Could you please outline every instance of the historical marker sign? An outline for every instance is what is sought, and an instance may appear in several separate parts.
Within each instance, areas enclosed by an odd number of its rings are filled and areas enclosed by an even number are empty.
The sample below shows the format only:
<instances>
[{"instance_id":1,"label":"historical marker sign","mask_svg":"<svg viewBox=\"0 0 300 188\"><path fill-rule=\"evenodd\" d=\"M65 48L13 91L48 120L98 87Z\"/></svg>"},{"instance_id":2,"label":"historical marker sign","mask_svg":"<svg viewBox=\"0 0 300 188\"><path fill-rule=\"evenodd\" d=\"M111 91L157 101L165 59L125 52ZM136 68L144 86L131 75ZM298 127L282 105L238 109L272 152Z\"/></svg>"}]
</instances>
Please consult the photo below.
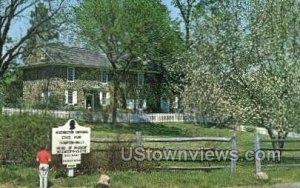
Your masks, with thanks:
<instances>
[{"instance_id":1,"label":"historical marker sign","mask_svg":"<svg viewBox=\"0 0 300 188\"><path fill-rule=\"evenodd\" d=\"M90 153L90 141L91 129L87 127L80 126L75 120L71 119L65 124L66 125L57 128L53 128L52 131L52 154L62 154L62 163L68 167L66 168L75 168L77 164L81 164L81 154Z\"/></svg>"}]
</instances>

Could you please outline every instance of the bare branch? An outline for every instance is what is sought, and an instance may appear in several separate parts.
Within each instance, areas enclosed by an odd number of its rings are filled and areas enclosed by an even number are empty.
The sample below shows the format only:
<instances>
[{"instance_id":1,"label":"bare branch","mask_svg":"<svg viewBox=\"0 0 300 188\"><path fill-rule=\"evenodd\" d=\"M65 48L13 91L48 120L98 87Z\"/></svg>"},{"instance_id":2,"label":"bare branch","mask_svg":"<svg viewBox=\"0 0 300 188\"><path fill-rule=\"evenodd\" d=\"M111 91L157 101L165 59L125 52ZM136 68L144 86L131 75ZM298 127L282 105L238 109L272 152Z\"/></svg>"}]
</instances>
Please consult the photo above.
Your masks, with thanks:
<instances>
[{"instance_id":1,"label":"bare branch","mask_svg":"<svg viewBox=\"0 0 300 188\"><path fill-rule=\"evenodd\" d=\"M14 18L19 14L29 8L29 7L33 5L32 3L26 6L16 13L17 8L22 4L22 1L20 1L14 0L16 1L12 1L12 3L9 7L6 8L6 12L9 13L7 18L3 32L0 32L0 63L0 78L4 73L7 69L12 60L18 56L21 52L21 47L24 43L25 42L34 35L38 33L38 28L53 18L60 11L65 0L61 0L59 6L47 17L29 29L26 35L23 36L18 42L5 52L5 54L2 54L5 41L7 37L8 32L11 25L12 19Z\"/></svg>"},{"instance_id":2,"label":"bare branch","mask_svg":"<svg viewBox=\"0 0 300 188\"><path fill-rule=\"evenodd\" d=\"M33 2L24 7L18 11L14 14L15 17L19 15L29 8L33 6L35 4L36 4L37 1Z\"/></svg>"}]
</instances>

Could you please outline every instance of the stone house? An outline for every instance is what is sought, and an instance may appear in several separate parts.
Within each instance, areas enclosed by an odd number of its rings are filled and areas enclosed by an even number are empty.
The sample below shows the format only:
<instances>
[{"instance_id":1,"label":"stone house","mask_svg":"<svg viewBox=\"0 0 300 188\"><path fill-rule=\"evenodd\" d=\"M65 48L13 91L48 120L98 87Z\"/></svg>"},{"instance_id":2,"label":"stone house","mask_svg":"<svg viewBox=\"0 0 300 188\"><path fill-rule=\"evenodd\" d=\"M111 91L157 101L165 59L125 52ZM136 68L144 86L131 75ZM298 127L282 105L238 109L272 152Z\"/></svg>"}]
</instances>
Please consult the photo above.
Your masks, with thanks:
<instances>
[{"instance_id":1,"label":"stone house","mask_svg":"<svg viewBox=\"0 0 300 188\"><path fill-rule=\"evenodd\" d=\"M23 98L24 104L28 107L32 107L40 103L47 101L55 100L56 108L67 110L76 110L89 108L96 110L106 109L110 107L112 94L111 73L112 68L110 63L105 54L98 51L94 51L75 47L68 47L56 44L52 44L41 48L35 49L31 55L27 59L25 63L21 68L23 72ZM129 69L124 75L120 70L120 74L122 73L122 79L119 103L119 108L135 111L136 110L142 110L148 112L168 112L169 106L169 100L163 90L162 75L159 67L153 63L149 62L141 62L139 63L132 63L133 67Z\"/></svg>"}]
</instances>

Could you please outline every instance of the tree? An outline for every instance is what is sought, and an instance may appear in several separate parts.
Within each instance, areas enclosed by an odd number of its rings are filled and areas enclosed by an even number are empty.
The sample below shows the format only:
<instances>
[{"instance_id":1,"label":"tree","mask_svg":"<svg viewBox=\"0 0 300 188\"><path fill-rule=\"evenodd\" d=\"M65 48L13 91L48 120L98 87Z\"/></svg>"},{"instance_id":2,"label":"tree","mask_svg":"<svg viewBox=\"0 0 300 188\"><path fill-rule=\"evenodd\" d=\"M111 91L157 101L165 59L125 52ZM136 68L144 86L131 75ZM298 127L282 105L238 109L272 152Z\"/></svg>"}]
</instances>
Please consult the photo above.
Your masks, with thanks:
<instances>
[{"instance_id":1,"label":"tree","mask_svg":"<svg viewBox=\"0 0 300 188\"><path fill-rule=\"evenodd\" d=\"M21 108L22 106L22 94L23 88L22 75L22 71L18 70L18 65L17 63L13 63L8 70L3 78L0 83L1 87L3 87L3 107L4 105L7 107L14 107Z\"/></svg>"},{"instance_id":2,"label":"tree","mask_svg":"<svg viewBox=\"0 0 300 188\"><path fill-rule=\"evenodd\" d=\"M181 18L182 18L184 24L185 36L185 44L187 48L189 48L191 44L191 35L192 25L194 18L195 15L197 11L197 7L201 5L200 1L198 0L172 0L173 5L177 8L179 9Z\"/></svg>"},{"instance_id":3,"label":"tree","mask_svg":"<svg viewBox=\"0 0 300 188\"><path fill-rule=\"evenodd\" d=\"M32 50L38 48L38 47L56 39L58 39L59 33L59 29L60 25L64 23L64 21L56 20L57 19L52 19L42 24L41 25L37 30L36 35L33 36L28 40L25 43L24 51L22 55L24 60L32 53ZM49 10L44 3L38 3L33 11L31 11L30 17L30 21L31 27L35 26L36 25L44 19L48 17L49 17Z\"/></svg>"},{"instance_id":4,"label":"tree","mask_svg":"<svg viewBox=\"0 0 300 188\"><path fill-rule=\"evenodd\" d=\"M242 34L236 27L240 24L240 20L235 13L238 12L236 4L234 1L216 1L218 2L203 1L202 3L201 12L195 20L200 20L193 29L194 44L184 56L180 60L177 64L179 70L183 71L184 75L182 83L185 83L182 96L184 96L184 104L186 112L192 112L197 114L202 120L206 120L206 122L220 122L224 123L237 118L234 117L241 115L239 111L236 111L238 107L235 103L236 102L234 90L228 90L232 93L227 93L228 77L232 71L232 67L239 58L239 47Z\"/></svg>"},{"instance_id":5,"label":"tree","mask_svg":"<svg viewBox=\"0 0 300 188\"><path fill-rule=\"evenodd\" d=\"M59 13L63 6L65 0L61 0L53 2L51 0L43 1L48 3L50 14L39 21L29 28L27 32L19 39L12 37L9 33L13 25L18 18L23 16L35 5L39 2L43 2L40 0L27 0L29 1L17 0L5 1L1 0L0 3L0 78L2 78L9 67L9 65L24 51L23 44L31 38L36 35L40 32L39 28L40 28L46 23L55 17Z\"/></svg>"},{"instance_id":6,"label":"tree","mask_svg":"<svg viewBox=\"0 0 300 188\"><path fill-rule=\"evenodd\" d=\"M252 69L248 68L247 73L255 75L255 80L241 76L234 78L239 81L239 85L247 92L250 101L253 107L253 114L256 119L256 124L267 129L271 139L275 139L284 140L287 136L289 132L295 129L300 119L299 112L300 108L299 97L300 95L299 80L300 67L299 62L299 49L300 45L299 40L300 19L300 6L299 2L288 0L289 1L271 2L250 1L251 12L248 16L249 23L248 28L249 34L247 35L246 42L248 49L245 47L248 53L248 59ZM274 148L283 148L285 143L281 140L272 142ZM255 71L252 70L255 66Z\"/></svg>"},{"instance_id":7,"label":"tree","mask_svg":"<svg viewBox=\"0 0 300 188\"><path fill-rule=\"evenodd\" d=\"M176 50L177 40L178 42L177 34L171 26L171 22L166 7L161 4L160 0L126 0L122 1L112 0L104 0L100 3L96 0L85 0L76 11L77 21L79 25L81 33L90 43L103 51L106 55L112 66L113 94L112 125L115 125L120 84L122 74L126 74L129 69L135 64L148 60L161 64L166 61L170 61L170 59Z\"/></svg>"},{"instance_id":8,"label":"tree","mask_svg":"<svg viewBox=\"0 0 300 188\"><path fill-rule=\"evenodd\" d=\"M283 148L285 139L290 131L295 130L300 117L299 113L300 107L299 98L300 94L299 79L300 68L299 59L299 38L300 14L299 3L292 1L282 1L278 2L249 0L245 1L230 1L208 4L204 8L205 12L195 32L197 42L192 52L193 58L184 69L189 75L186 79L191 82L185 87L192 97L186 97L186 105L192 107L206 116L217 118L221 123L236 124L248 124L266 128L271 139L278 139L282 141L273 141L273 148Z\"/></svg>"},{"instance_id":9,"label":"tree","mask_svg":"<svg viewBox=\"0 0 300 188\"><path fill-rule=\"evenodd\" d=\"M179 10L179 15L181 18L181 23L183 22L183 36L184 45L185 49L182 49L181 53L177 53L177 59L178 63L173 64L170 66L171 70L169 73L169 79L172 90L178 97L178 109L182 112L184 108L182 104L183 98L182 94L185 93L184 87L187 83L188 79L188 75L182 71L184 68L183 62L187 59L189 59L188 54L191 52L194 41L195 42L193 33L198 22L202 21L198 19L203 13L203 7L209 2L205 0L172 0L172 4Z\"/></svg>"}]
</instances>

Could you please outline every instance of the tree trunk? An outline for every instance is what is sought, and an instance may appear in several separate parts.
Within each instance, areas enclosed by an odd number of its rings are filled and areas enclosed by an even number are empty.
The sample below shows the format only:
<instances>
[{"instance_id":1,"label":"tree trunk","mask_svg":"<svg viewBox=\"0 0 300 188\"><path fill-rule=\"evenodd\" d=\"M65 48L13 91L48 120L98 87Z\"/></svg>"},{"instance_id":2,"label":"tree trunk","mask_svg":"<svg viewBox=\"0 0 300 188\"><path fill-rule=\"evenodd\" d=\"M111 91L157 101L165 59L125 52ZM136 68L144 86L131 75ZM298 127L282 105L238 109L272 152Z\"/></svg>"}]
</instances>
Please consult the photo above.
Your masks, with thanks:
<instances>
[{"instance_id":1,"label":"tree trunk","mask_svg":"<svg viewBox=\"0 0 300 188\"><path fill-rule=\"evenodd\" d=\"M118 101L118 96L119 86L119 82L117 78L116 79L116 75L114 75L113 84L113 97L112 112L112 128L115 128L116 126L117 113Z\"/></svg>"},{"instance_id":2,"label":"tree trunk","mask_svg":"<svg viewBox=\"0 0 300 188\"><path fill-rule=\"evenodd\" d=\"M282 150L284 147L285 142L284 141L286 138L288 134L289 133L285 133L284 135L277 134L277 137L274 133L270 128L267 128L268 133L270 138L272 141L271 140L273 150L275 153L274 152L274 157L276 162L280 162L281 157L283 152Z\"/></svg>"},{"instance_id":3,"label":"tree trunk","mask_svg":"<svg viewBox=\"0 0 300 188\"><path fill-rule=\"evenodd\" d=\"M186 37L185 35L186 45L188 49L190 46L190 23L188 22L186 22L185 31L186 29Z\"/></svg>"}]
</instances>

